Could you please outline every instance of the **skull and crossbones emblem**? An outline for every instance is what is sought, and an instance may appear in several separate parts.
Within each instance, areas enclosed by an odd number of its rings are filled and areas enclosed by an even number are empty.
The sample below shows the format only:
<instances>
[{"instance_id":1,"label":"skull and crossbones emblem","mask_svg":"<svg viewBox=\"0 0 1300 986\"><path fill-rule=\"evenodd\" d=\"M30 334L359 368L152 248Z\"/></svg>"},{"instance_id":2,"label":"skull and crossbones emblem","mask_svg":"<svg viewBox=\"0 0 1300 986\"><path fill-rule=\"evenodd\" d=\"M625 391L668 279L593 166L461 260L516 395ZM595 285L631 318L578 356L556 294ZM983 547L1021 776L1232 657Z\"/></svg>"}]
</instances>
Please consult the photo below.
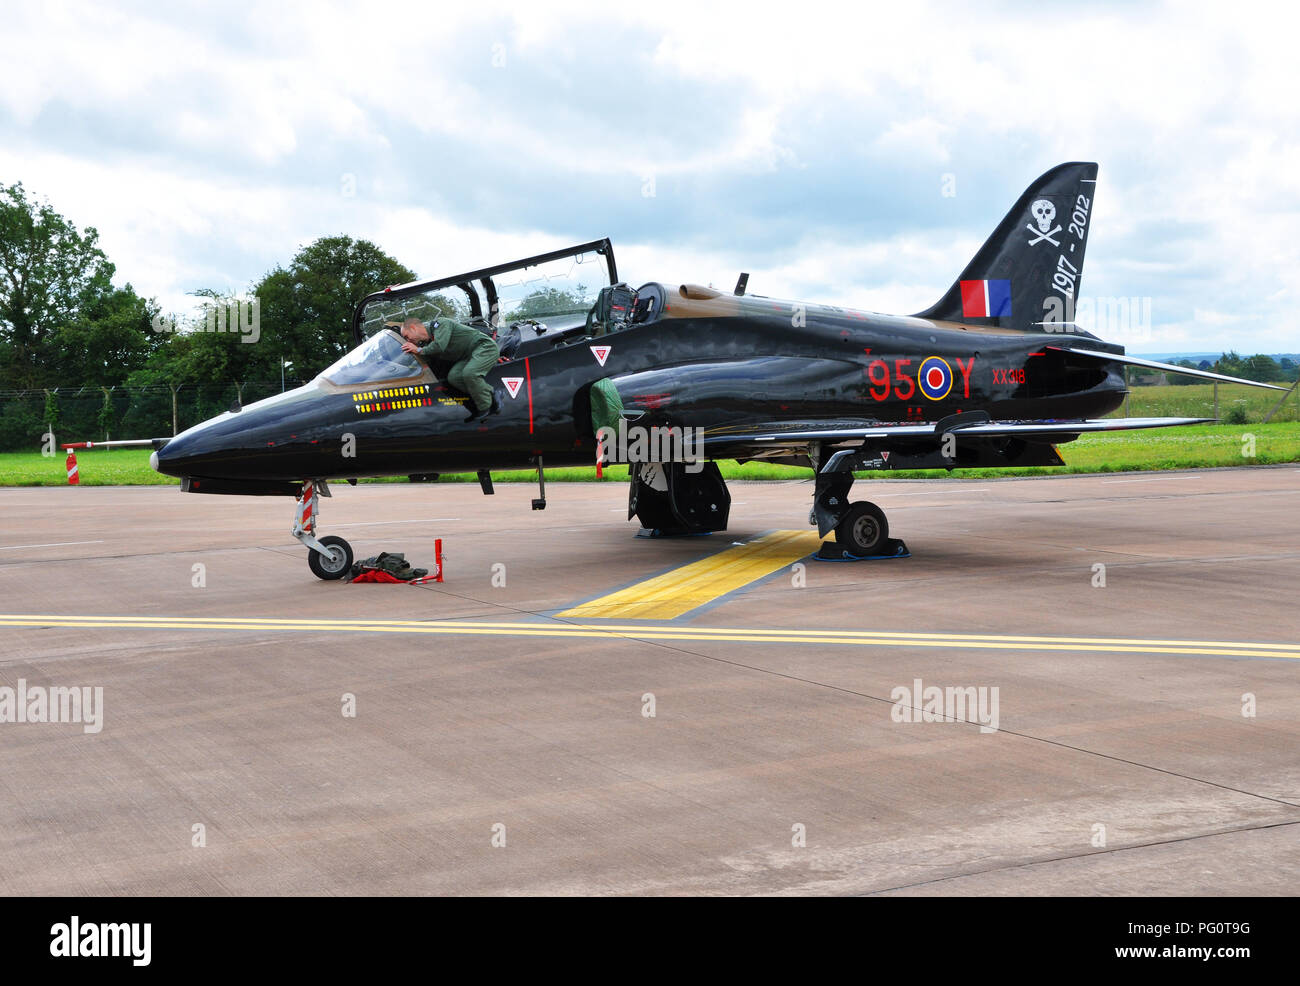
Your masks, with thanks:
<instances>
[{"instance_id":1,"label":"skull and crossbones emblem","mask_svg":"<svg viewBox=\"0 0 1300 986\"><path fill-rule=\"evenodd\" d=\"M1030 209L1031 215L1037 224L1037 230L1032 223L1025 226L1035 236L1027 242L1032 246L1044 240L1059 248L1060 244L1053 236L1061 231L1062 227L1058 224L1053 226L1056 210L1054 205L1046 199L1040 199L1033 202Z\"/></svg>"}]
</instances>

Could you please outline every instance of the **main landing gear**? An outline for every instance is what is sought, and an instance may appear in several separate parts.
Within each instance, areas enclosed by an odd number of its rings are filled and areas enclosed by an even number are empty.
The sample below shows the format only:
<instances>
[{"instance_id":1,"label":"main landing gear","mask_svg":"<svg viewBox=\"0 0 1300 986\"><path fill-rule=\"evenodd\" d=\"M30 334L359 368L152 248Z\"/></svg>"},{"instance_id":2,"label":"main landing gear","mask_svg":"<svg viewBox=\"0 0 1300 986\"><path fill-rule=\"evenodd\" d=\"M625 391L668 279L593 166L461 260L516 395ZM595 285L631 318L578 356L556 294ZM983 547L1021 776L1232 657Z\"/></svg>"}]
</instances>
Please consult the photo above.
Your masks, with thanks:
<instances>
[{"instance_id":1,"label":"main landing gear","mask_svg":"<svg viewBox=\"0 0 1300 986\"><path fill-rule=\"evenodd\" d=\"M331 496L326 481L305 480L299 497L295 522L291 534L309 549L308 563L312 573L322 580L336 580L347 576L353 562L353 552L349 542L336 536L315 537L315 527L319 509L319 495Z\"/></svg>"},{"instance_id":2,"label":"main landing gear","mask_svg":"<svg viewBox=\"0 0 1300 986\"><path fill-rule=\"evenodd\" d=\"M836 542L858 557L878 555L890 539L888 522L884 512L874 503L867 501L858 501L850 505L842 520L835 526Z\"/></svg>"},{"instance_id":3,"label":"main landing gear","mask_svg":"<svg viewBox=\"0 0 1300 986\"><path fill-rule=\"evenodd\" d=\"M717 464L710 461L696 464L694 470L681 462L632 462L629 467L630 476L628 518L637 517L642 525L641 537L665 537L703 534L726 530L731 498Z\"/></svg>"},{"instance_id":4,"label":"main landing gear","mask_svg":"<svg viewBox=\"0 0 1300 986\"><path fill-rule=\"evenodd\" d=\"M868 501L849 502L848 495L854 481L853 469L872 466L859 462L856 456L836 453L816 473L813 508L810 514L810 522L818 527L819 535L824 537L833 530L835 534L835 542L825 541L816 556L828 560L846 560L904 556L908 554L906 546L901 540L890 538L888 521L884 512L876 505Z\"/></svg>"}]
</instances>

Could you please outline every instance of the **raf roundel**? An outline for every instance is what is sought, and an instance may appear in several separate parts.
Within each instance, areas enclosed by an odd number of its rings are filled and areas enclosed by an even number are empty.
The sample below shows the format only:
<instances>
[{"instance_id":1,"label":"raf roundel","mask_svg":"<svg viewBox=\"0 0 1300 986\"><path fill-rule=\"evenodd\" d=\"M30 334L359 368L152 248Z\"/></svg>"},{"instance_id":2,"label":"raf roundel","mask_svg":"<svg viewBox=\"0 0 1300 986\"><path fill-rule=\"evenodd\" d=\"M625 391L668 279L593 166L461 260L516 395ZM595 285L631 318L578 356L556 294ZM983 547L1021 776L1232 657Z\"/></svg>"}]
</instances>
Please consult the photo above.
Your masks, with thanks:
<instances>
[{"instance_id":1,"label":"raf roundel","mask_svg":"<svg viewBox=\"0 0 1300 986\"><path fill-rule=\"evenodd\" d=\"M953 383L953 374L949 365L943 358L932 356L925 359L919 367L917 377L919 388L926 398L935 401L942 400L948 396Z\"/></svg>"}]
</instances>

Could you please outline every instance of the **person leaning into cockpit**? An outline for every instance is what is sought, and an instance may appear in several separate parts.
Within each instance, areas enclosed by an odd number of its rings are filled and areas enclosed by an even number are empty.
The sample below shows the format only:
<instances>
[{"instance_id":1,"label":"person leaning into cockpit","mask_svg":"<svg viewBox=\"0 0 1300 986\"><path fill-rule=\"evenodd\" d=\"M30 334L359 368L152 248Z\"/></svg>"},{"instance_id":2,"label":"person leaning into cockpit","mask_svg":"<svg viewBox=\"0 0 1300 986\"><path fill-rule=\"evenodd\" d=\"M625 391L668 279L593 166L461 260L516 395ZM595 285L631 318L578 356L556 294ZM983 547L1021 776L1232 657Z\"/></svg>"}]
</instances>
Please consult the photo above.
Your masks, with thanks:
<instances>
[{"instance_id":1,"label":"person leaning into cockpit","mask_svg":"<svg viewBox=\"0 0 1300 986\"><path fill-rule=\"evenodd\" d=\"M467 421L499 412L501 403L485 376L498 363L499 347L491 337L471 327L447 318L437 318L427 326L421 320L411 317L402 322L401 335L405 339L401 351L429 359L445 360L454 363L445 377L448 383L470 395L473 407Z\"/></svg>"}]
</instances>

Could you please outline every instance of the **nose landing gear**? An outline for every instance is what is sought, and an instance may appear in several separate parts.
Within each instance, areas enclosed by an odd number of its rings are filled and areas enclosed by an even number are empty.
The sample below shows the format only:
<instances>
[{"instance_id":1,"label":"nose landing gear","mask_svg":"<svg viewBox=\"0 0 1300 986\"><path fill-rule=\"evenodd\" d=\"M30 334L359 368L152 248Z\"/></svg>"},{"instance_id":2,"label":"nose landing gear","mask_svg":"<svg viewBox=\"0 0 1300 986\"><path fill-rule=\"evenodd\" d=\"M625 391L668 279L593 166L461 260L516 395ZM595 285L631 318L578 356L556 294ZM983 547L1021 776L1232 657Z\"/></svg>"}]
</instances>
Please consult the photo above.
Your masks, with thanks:
<instances>
[{"instance_id":1,"label":"nose landing gear","mask_svg":"<svg viewBox=\"0 0 1300 986\"><path fill-rule=\"evenodd\" d=\"M295 521L291 534L309 549L308 564L312 573L322 580L336 580L347 576L353 562L353 552L349 542L336 536L315 537L315 527L319 509L319 494L330 495L326 481L305 480L299 497Z\"/></svg>"}]
</instances>

